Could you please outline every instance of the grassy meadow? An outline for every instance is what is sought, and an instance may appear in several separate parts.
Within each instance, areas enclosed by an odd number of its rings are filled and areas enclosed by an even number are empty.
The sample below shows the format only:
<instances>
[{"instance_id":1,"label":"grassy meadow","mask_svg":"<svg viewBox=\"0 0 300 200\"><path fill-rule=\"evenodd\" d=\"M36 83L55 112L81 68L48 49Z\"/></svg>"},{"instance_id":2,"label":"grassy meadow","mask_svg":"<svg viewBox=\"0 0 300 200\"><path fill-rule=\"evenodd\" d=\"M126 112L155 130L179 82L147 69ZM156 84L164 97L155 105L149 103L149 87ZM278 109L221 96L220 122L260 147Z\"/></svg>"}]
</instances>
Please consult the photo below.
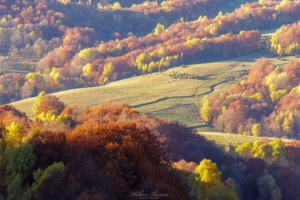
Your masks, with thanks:
<instances>
[{"instance_id":1,"label":"grassy meadow","mask_svg":"<svg viewBox=\"0 0 300 200\"><path fill-rule=\"evenodd\" d=\"M222 145L228 145L235 148L240 145L244 143L249 141L252 142L259 140L263 140L262 139L261 137L248 136L233 134L226 134L218 132L199 132L199 133L209 140L210 140Z\"/></svg>"},{"instance_id":2,"label":"grassy meadow","mask_svg":"<svg viewBox=\"0 0 300 200\"><path fill-rule=\"evenodd\" d=\"M237 155L237 153L235 151L236 147L246 142L252 142L266 139L266 138L250 136L247 136L235 134L229 134L218 132L201 132L203 131L199 132L198 133L203 136L207 139L214 142L220 146L223 150L231 154L232 155Z\"/></svg>"},{"instance_id":3,"label":"grassy meadow","mask_svg":"<svg viewBox=\"0 0 300 200\"><path fill-rule=\"evenodd\" d=\"M85 107L92 107L98 104L111 102L120 104L126 102L142 113L149 113L156 117L179 121L193 127L197 128L201 131L212 131L211 127L204 124L199 115L199 109L202 104L202 100L205 95L210 95L214 92L219 92L228 90L234 83L245 78L254 61L264 56L261 52L217 62L205 63L172 68L160 73L154 73L143 76L134 77L106 84L102 86L86 88L76 89L54 93L59 99L68 105L72 106L77 105L82 105ZM33 113L31 109L34 99L33 97L22 101L11 103L11 105L33 117ZM291 60L296 59L295 57L287 57L277 58L270 58L273 63L277 65L284 64ZM272 56L267 54L266 57Z\"/></svg>"}]
</instances>

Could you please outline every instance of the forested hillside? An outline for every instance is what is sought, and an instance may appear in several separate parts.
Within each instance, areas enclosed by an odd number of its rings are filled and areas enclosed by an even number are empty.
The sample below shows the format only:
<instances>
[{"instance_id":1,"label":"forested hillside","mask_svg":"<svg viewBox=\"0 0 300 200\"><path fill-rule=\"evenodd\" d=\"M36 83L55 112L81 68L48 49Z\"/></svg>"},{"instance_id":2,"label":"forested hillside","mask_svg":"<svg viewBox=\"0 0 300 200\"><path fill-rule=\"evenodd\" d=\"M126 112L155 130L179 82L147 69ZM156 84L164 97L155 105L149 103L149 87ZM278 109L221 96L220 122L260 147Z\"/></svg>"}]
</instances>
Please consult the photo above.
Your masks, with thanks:
<instances>
[{"instance_id":1,"label":"forested hillside","mask_svg":"<svg viewBox=\"0 0 300 200\"><path fill-rule=\"evenodd\" d=\"M35 59L38 63L21 70L27 70L25 74L7 73L7 69L3 67L0 78L0 104L35 96L42 91L51 92L81 87L101 85L111 81L133 76L162 71L167 68L187 64L219 60L252 53L265 48L265 44L261 40L260 33L256 30L294 22L300 19L299 15L300 5L296 3L282 3L278 5L261 1L243 4L231 13L220 13L209 19L206 15L213 13L218 13L221 5L226 7L227 1L218 0L202 1L201 0L132 2L86 1L79 3L75 1L25 1L2 1L0 5L2 17L0 25L1 26L0 43L4 51L8 51L8 59Z\"/></svg>"},{"instance_id":2,"label":"forested hillside","mask_svg":"<svg viewBox=\"0 0 300 200\"><path fill-rule=\"evenodd\" d=\"M280 140L268 150L272 155L272 162L264 161L258 158L250 158L232 157L223 152L213 143L208 141L194 131L177 122L169 122L138 113L126 104L120 106L112 105L100 105L94 108L80 109L80 107L67 107L54 96L41 93L36 99L33 108L36 116L34 120L28 119L26 115L7 105L0 107L0 172L1 176L0 198L15 199L138 199L133 192L143 191L146 195L154 192L158 195L167 195L165 199L238 199L271 198L297 200L300 196L299 190L300 178L296 170L292 170L290 166L299 165L299 157L294 157L295 153L299 151L299 147L294 145L292 149L286 149L284 144ZM269 186L264 184L270 180Z\"/></svg>"},{"instance_id":3,"label":"forested hillside","mask_svg":"<svg viewBox=\"0 0 300 200\"><path fill-rule=\"evenodd\" d=\"M206 122L211 123L215 126L217 130L232 133L248 135L291 138L295 138L299 139L299 107L300 62L296 61L290 62L282 66L275 66L265 58L257 61L249 72L248 78L237 83L228 91L220 94L215 94L211 97L206 99L200 111L203 118Z\"/></svg>"},{"instance_id":4,"label":"forested hillside","mask_svg":"<svg viewBox=\"0 0 300 200\"><path fill-rule=\"evenodd\" d=\"M0 200L95 199L99 200L142 199L233 200L300 200L300 143L296 139L300 139L300 63L298 59L300 38L299 34L300 4L292 0L227 1L223 0L122 0L118 2L110 0L1 0L0 5ZM186 120L199 117L198 109L203 120L198 127L205 126L222 132L252 136L265 136L265 139L243 141L235 146L216 144L207 140L195 130L177 121L155 118L147 113L157 103L161 103L159 108L153 112L161 113L161 118L168 118L172 113L161 112L165 105L181 106L185 103ZM32 97L33 105L30 117L10 105L1 105ZM77 91L62 92L71 95L73 106L67 105L50 93L82 87ZM133 109L132 105L99 104L99 102L128 101L130 94L137 109L151 104L143 114ZM91 86L100 86L101 90L89 90L87 99L81 92ZM272 63L268 58L257 59L264 55L281 62ZM144 95L142 100L134 100L139 94ZM203 104L199 103L199 98L204 98ZM198 66L187 65L205 63Z\"/></svg>"},{"instance_id":5,"label":"forested hillside","mask_svg":"<svg viewBox=\"0 0 300 200\"><path fill-rule=\"evenodd\" d=\"M272 37L271 40L271 51L281 56L284 55L292 55L299 54L300 52L299 45L300 41L299 26L300 28L299 20L298 22L284 26L280 27Z\"/></svg>"}]
</instances>

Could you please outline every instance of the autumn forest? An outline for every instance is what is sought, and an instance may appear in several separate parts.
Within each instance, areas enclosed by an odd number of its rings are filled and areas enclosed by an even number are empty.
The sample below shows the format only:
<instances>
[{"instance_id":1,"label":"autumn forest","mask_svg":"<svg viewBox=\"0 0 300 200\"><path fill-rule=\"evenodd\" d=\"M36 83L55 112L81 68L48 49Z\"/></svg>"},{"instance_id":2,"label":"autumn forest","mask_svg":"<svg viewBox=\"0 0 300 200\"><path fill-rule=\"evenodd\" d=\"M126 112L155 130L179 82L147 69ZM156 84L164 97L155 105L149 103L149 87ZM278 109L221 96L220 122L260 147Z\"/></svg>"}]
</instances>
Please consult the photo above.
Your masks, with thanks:
<instances>
[{"instance_id":1,"label":"autumn forest","mask_svg":"<svg viewBox=\"0 0 300 200\"><path fill-rule=\"evenodd\" d=\"M296 200L300 199L300 40L300 3L295 0L233 0L121 0L117 1L107 0L1 0L0 5L0 200L58 199L99 200L153 199L224 200ZM89 88L106 88L107 93L93 98L94 104L85 105L84 100L72 99L74 103L68 103L67 92L81 91ZM128 103L123 95L132 95L127 91L114 90L126 81L136 83L131 90L144 101L134 104ZM163 92L168 87L174 87L174 93L159 95L153 100L142 90L159 91L143 80L154 80ZM209 139L208 133L217 138L217 133L243 139L237 143ZM177 94L176 90L187 85L194 84L192 94ZM172 117L173 113L164 107L170 103L170 108L178 107L183 118ZM101 101L96 99L113 95L114 100ZM186 123L195 116L198 124ZM189 72L179 73L181 69Z\"/></svg>"}]
</instances>

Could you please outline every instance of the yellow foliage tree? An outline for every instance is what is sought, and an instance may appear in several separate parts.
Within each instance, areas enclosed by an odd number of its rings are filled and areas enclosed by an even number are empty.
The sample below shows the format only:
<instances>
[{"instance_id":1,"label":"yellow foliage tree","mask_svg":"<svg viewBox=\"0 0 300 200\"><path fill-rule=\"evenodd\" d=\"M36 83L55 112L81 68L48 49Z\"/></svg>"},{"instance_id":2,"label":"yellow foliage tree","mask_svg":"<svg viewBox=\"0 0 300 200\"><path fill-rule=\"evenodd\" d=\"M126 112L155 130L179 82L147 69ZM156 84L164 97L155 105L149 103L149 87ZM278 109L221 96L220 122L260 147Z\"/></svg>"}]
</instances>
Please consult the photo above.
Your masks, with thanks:
<instances>
[{"instance_id":1,"label":"yellow foliage tree","mask_svg":"<svg viewBox=\"0 0 300 200\"><path fill-rule=\"evenodd\" d=\"M70 4L71 2L71 0L58 0L58 2L61 2L63 4Z\"/></svg>"},{"instance_id":2,"label":"yellow foliage tree","mask_svg":"<svg viewBox=\"0 0 300 200\"><path fill-rule=\"evenodd\" d=\"M5 140L10 143L15 147L19 147L22 143L22 141L23 135L21 126L13 122L12 121L11 125L7 126L6 128L7 134L6 132Z\"/></svg>"},{"instance_id":3,"label":"yellow foliage tree","mask_svg":"<svg viewBox=\"0 0 300 200\"><path fill-rule=\"evenodd\" d=\"M59 115L59 113L58 112L53 110L49 110L47 113L43 112L42 112L39 114L35 116L34 121L47 121L51 122L52 120L52 122L57 121L67 122L67 121L66 117Z\"/></svg>"},{"instance_id":4,"label":"yellow foliage tree","mask_svg":"<svg viewBox=\"0 0 300 200\"><path fill-rule=\"evenodd\" d=\"M59 79L60 75L56 68L54 67L53 67L50 73L50 76L57 85L59 83Z\"/></svg>"},{"instance_id":5,"label":"yellow foliage tree","mask_svg":"<svg viewBox=\"0 0 300 200\"><path fill-rule=\"evenodd\" d=\"M161 47L158 52L158 56L161 58L164 57L166 52L164 47Z\"/></svg>"},{"instance_id":6,"label":"yellow foliage tree","mask_svg":"<svg viewBox=\"0 0 300 200\"><path fill-rule=\"evenodd\" d=\"M194 39L187 39L187 42L186 40L185 45L189 47L190 48L191 48L196 45L198 44L199 46L201 39L197 38L192 38Z\"/></svg>"},{"instance_id":7,"label":"yellow foliage tree","mask_svg":"<svg viewBox=\"0 0 300 200\"><path fill-rule=\"evenodd\" d=\"M118 10L122 9L121 4L119 2L115 2L112 6L112 10Z\"/></svg>"},{"instance_id":8,"label":"yellow foliage tree","mask_svg":"<svg viewBox=\"0 0 300 200\"><path fill-rule=\"evenodd\" d=\"M281 140L282 139L277 138L275 139L271 142L270 141L269 145L271 148L272 153L271 154L272 158L271 156L273 162L277 162L282 164L286 164L286 150L284 144Z\"/></svg>"},{"instance_id":9,"label":"yellow foliage tree","mask_svg":"<svg viewBox=\"0 0 300 200\"><path fill-rule=\"evenodd\" d=\"M159 34L165 30L165 26L159 23L158 23L154 30L154 34L158 35Z\"/></svg>"},{"instance_id":10,"label":"yellow foliage tree","mask_svg":"<svg viewBox=\"0 0 300 200\"><path fill-rule=\"evenodd\" d=\"M35 115L38 111L38 107L39 109L40 105L44 98L46 94L43 90L42 93L41 91L35 99L32 109Z\"/></svg>"},{"instance_id":11,"label":"yellow foliage tree","mask_svg":"<svg viewBox=\"0 0 300 200\"><path fill-rule=\"evenodd\" d=\"M36 37L36 35L34 31L31 31L29 34L29 35L32 39Z\"/></svg>"},{"instance_id":12,"label":"yellow foliage tree","mask_svg":"<svg viewBox=\"0 0 300 200\"><path fill-rule=\"evenodd\" d=\"M276 102L286 94L287 90L286 89L282 90L272 91L270 95L272 102L275 103Z\"/></svg>"},{"instance_id":13,"label":"yellow foliage tree","mask_svg":"<svg viewBox=\"0 0 300 200\"><path fill-rule=\"evenodd\" d=\"M97 54L98 51L94 49L90 48L86 48L86 49L81 50L78 54L79 57L87 60L91 60L96 59L94 58L98 55Z\"/></svg>"},{"instance_id":14,"label":"yellow foliage tree","mask_svg":"<svg viewBox=\"0 0 300 200\"><path fill-rule=\"evenodd\" d=\"M89 76L91 74L92 70L92 64L89 63L85 65L82 69L82 75L85 76Z\"/></svg>"},{"instance_id":15,"label":"yellow foliage tree","mask_svg":"<svg viewBox=\"0 0 300 200\"><path fill-rule=\"evenodd\" d=\"M268 149L267 145L259 141L254 141L253 144L253 146L251 150L254 158L256 158L267 159L267 149Z\"/></svg>"},{"instance_id":16,"label":"yellow foliage tree","mask_svg":"<svg viewBox=\"0 0 300 200\"><path fill-rule=\"evenodd\" d=\"M279 43L278 45L277 52L278 55L282 56L284 52L283 48L282 47Z\"/></svg>"},{"instance_id":17,"label":"yellow foliage tree","mask_svg":"<svg viewBox=\"0 0 300 200\"><path fill-rule=\"evenodd\" d=\"M259 141L254 141L253 143L249 141L250 142L246 142L241 145L238 146L235 150L240 156L245 157L249 157L260 158L266 160L270 160L270 156L271 157L268 152L268 147L266 144Z\"/></svg>"},{"instance_id":18,"label":"yellow foliage tree","mask_svg":"<svg viewBox=\"0 0 300 200\"><path fill-rule=\"evenodd\" d=\"M43 75L39 72L31 72L33 73L28 73L25 77L27 78L25 79L31 82L39 82L43 80Z\"/></svg>"},{"instance_id":19,"label":"yellow foliage tree","mask_svg":"<svg viewBox=\"0 0 300 200\"><path fill-rule=\"evenodd\" d=\"M252 150L253 146L252 142L248 141L250 142L246 142L236 148L235 151L236 152L241 156L246 157L251 157L252 155Z\"/></svg>"},{"instance_id":20,"label":"yellow foliage tree","mask_svg":"<svg viewBox=\"0 0 300 200\"><path fill-rule=\"evenodd\" d=\"M285 50L285 53L289 55L292 55L298 48L298 43L294 42L288 46Z\"/></svg>"},{"instance_id":21,"label":"yellow foliage tree","mask_svg":"<svg viewBox=\"0 0 300 200\"><path fill-rule=\"evenodd\" d=\"M101 76L99 79L99 83L104 83L108 82L110 76L113 72L114 70L114 66L110 61L109 63L105 65Z\"/></svg>"},{"instance_id":22,"label":"yellow foliage tree","mask_svg":"<svg viewBox=\"0 0 300 200\"><path fill-rule=\"evenodd\" d=\"M202 118L206 123L210 123L211 121L211 109L209 104L209 100L207 96L204 98L204 102L202 108L200 110L200 114Z\"/></svg>"},{"instance_id":23,"label":"yellow foliage tree","mask_svg":"<svg viewBox=\"0 0 300 200\"><path fill-rule=\"evenodd\" d=\"M203 159L200 163L201 164L197 165L194 172L196 176L197 181L198 180L204 185L208 188L220 183L220 174L221 174L216 164L211 161L212 160L207 159Z\"/></svg>"},{"instance_id":24,"label":"yellow foliage tree","mask_svg":"<svg viewBox=\"0 0 300 200\"><path fill-rule=\"evenodd\" d=\"M263 99L263 95L259 92L256 92L256 93L250 96L250 99L254 101L261 101Z\"/></svg>"},{"instance_id":25,"label":"yellow foliage tree","mask_svg":"<svg viewBox=\"0 0 300 200\"><path fill-rule=\"evenodd\" d=\"M253 136L257 136L256 137L260 136L262 131L262 127L260 123L256 123L258 124L254 124L252 127L252 132Z\"/></svg>"}]
</instances>

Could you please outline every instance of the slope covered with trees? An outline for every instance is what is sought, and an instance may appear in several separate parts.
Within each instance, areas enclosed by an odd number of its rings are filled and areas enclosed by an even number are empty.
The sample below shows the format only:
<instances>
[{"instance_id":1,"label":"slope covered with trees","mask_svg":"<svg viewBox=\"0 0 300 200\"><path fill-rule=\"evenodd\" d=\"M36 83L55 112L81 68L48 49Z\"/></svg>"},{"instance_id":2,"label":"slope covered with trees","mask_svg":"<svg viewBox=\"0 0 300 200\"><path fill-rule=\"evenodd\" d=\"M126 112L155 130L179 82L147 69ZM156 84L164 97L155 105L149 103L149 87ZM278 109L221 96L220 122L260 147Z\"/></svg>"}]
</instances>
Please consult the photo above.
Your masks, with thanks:
<instances>
[{"instance_id":1,"label":"slope covered with trees","mask_svg":"<svg viewBox=\"0 0 300 200\"><path fill-rule=\"evenodd\" d=\"M271 51L281 56L284 55L293 55L298 54L300 53L299 49L300 37L299 29L300 25L299 20L298 22L284 26L280 27L272 37L271 40Z\"/></svg>"},{"instance_id":2,"label":"slope covered with trees","mask_svg":"<svg viewBox=\"0 0 300 200\"><path fill-rule=\"evenodd\" d=\"M260 34L254 30L294 22L299 19L300 4L288 4L246 3L231 13L224 14L220 12L216 17L209 19L206 15L217 11L219 6L227 2L219 0L204 1L200 0L186 1L140 2L123 2L85 1L81 3L70 1L2 1L0 11L3 16L1 20L0 41L1 46L9 49L9 55L12 59L21 58L33 58L39 60L37 64L27 76L16 74L2 74L0 80L1 104L38 95L41 91L51 92L81 87L100 85L112 81L132 76L161 71L172 66L225 59L258 51L261 47Z\"/></svg>"},{"instance_id":3,"label":"slope covered with trees","mask_svg":"<svg viewBox=\"0 0 300 200\"><path fill-rule=\"evenodd\" d=\"M94 108L67 107L55 97L41 92L37 97L33 107L36 117L32 122L27 116L10 106L0 106L0 123L1 129L0 150L0 171L1 175L0 196L9 199L88 199L92 198L101 199L135 199L133 192L143 190L145 194L154 193L168 195L168 199L221 199L250 199L277 194L278 199L297 199L300 195L297 188L300 183L297 170L282 166L276 160L269 164L260 159L244 158L234 158L224 153L214 144L206 140L192 130L178 123L161 120L136 112L129 105L100 105ZM267 177L274 182L269 188L264 188L263 182Z\"/></svg>"},{"instance_id":4,"label":"slope covered with trees","mask_svg":"<svg viewBox=\"0 0 300 200\"><path fill-rule=\"evenodd\" d=\"M205 200L222 199L234 200L239 199L287 199L296 200L300 199L299 145L296 141L286 144L278 139L268 142L245 143L235 150L240 156L233 157L227 154L216 145L180 123L157 119L137 112L128 105L99 105L94 108L68 107L56 97L45 93L74 88L99 85L112 81L138 75L161 71L178 65L219 60L252 53L264 48L258 29L281 25L299 20L300 4L271 1L275 4L261 0L256 3L246 3L231 13L220 13L209 19L207 14L217 13L222 4L227 4L225 0L142 1L135 0L115 2L110 0L46 0L1 0L0 5L0 50L9 52L7 59L33 59L38 61L26 75L0 71L0 104L37 95L33 106L34 118L30 119L23 113L8 105L0 106L0 199L139 199L140 195L159 195L167 199L201 199ZM206 99L200 112L205 121L214 125L218 130L231 133L299 138L300 106L298 99L300 88L300 63L295 61L275 68L267 59L261 59L252 68L247 79L234 85L229 91ZM295 51L293 40L272 39L271 47L278 53ZM297 29L297 25L293 24L278 31L274 38L286 30L292 31Z\"/></svg>"},{"instance_id":5,"label":"slope covered with trees","mask_svg":"<svg viewBox=\"0 0 300 200\"><path fill-rule=\"evenodd\" d=\"M206 98L200 112L202 117L205 121L214 125L217 130L232 133L248 135L276 137L299 138L299 80L299 75L300 63L297 61L290 62L282 66L275 66L265 58L257 61L249 72L247 79L237 83L228 91L220 94L215 94L210 98Z\"/></svg>"}]
</instances>

